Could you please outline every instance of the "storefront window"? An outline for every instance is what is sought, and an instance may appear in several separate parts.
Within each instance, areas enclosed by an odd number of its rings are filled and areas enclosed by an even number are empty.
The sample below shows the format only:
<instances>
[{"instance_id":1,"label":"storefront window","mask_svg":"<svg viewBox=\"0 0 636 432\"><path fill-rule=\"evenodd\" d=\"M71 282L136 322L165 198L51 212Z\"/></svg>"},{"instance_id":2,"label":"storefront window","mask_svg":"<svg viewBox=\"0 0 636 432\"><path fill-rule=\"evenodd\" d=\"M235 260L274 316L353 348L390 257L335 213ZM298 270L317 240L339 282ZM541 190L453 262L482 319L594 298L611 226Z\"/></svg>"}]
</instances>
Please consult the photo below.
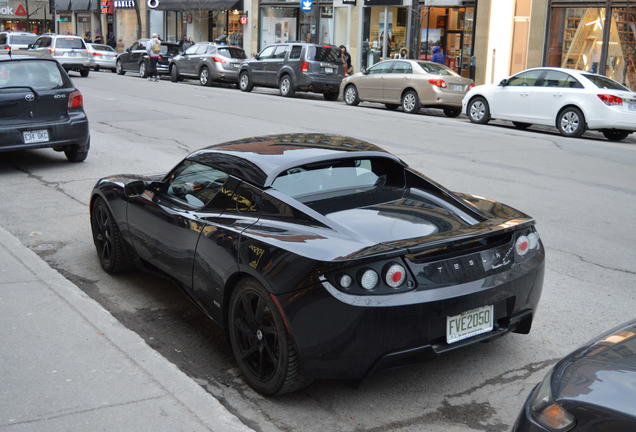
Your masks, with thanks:
<instances>
[{"instance_id":1,"label":"storefront window","mask_svg":"<svg viewBox=\"0 0 636 432\"><path fill-rule=\"evenodd\" d=\"M320 6L320 34L319 43L324 44L334 44L334 10L333 6Z\"/></svg>"},{"instance_id":2,"label":"storefront window","mask_svg":"<svg viewBox=\"0 0 636 432\"><path fill-rule=\"evenodd\" d=\"M297 35L296 33L298 8L271 6L261 7L261 35L260 39L261 49L266 46L273 43L285 42L297 40Z\"/></svg>"},{"instance_id":3,"label":"storefront window","mask_svg":"<svg viewBox=\"0 0 636 432\"><path fill-rule=\"evenodd\" d=\"M82 14L78 13L76 17L76 30L77 28L76 34L82 37L86 40L92 40L91 25L91 19L90 14Z\"/></svg>"},{"instance_id":4,"label":"storefront window","mask_svg":"<svg viewBox=\"0 0 636 432\"><path fill-rule=\"evenodd\" d=\"M227 44L235 46L243 47L243 26L240 22L240 18L243 12L236 10L228 12L227 39Z\"/></svg>"},{"instance_id":5,"label":"storefront window","mask_svg":"<svg viewBox=\"0 0 636 432\"><path fill-rule=\"evenodd\" d=\"M185 34L184 29L184 16L183 12L175 11L167 11L165 15L166 21L166 35L162 39L170 41L177 41L181 39Z\"/></svg>"},{"instance_id":6,"label":"storefront window","mask_svg":"<svg viewBox=\"0 0 636 432\"><path fill-rule=\"evenodd\" d=\"M636 90L636 8L614 8L612 12L606 67L605 74L609 77L624 84L631 89Z\"/></svg>"},{"instance_id":7,"label":"storefront window","mask_svg":"<svg viewBox=\"0 0 636 432\"><path fill-rule=\"evenodd\" d=\"M407 49L406 43L407 9L395 7L369 7L364 9L362 61L362 66L366 68L371 66L381 60L388 58L397 58L402 49Z\"/></svg>"}]
</instances>

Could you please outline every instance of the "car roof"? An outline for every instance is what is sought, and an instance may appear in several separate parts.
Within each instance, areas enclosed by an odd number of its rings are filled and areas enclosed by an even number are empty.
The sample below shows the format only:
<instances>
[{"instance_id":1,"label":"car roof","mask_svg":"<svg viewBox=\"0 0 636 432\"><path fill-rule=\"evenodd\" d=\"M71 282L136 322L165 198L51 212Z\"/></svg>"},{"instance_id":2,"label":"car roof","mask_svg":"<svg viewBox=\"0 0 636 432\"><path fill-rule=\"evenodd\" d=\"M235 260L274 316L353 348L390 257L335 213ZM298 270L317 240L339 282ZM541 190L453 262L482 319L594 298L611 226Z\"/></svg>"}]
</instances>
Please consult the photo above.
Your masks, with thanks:
<instances>
[{"instance_id":1,"label":"car roof","mask_svg":"<svg viewBox=\"0 0 636 432\"><path fill-rule=\"evenodd\" d=\"M49 55L51 54L47 51L36 51L16 50L14 54L0 54L0 61L32 60L57 61Z\"/></svg>"},{"instance_id":2,"label":"car roof","mask_svg":"<svg viewBox=\"0 0 636 432\"><path fill-rule=\"evenodd\" d=\"M213 165L242 180L262 188L269 187L280 173L288 169L309 163L353 157L382 157L389 158L404 166L407 165L397 157L377 146L361 140L345 136L322 134L285 134L254 137L213 145L193 153L187 159L200 163Z\"/></svg>"},{"instance_id":3,"label":"car roof","mask_svg":"<svg viewBox=\"0 0 636 432\"><path fill-rule=\"evenodd\" d=\"M37 34L36 33L20 31L2 31L0 33L10 35L33 35L37 36Z\"/></svg>"}]
</instances>

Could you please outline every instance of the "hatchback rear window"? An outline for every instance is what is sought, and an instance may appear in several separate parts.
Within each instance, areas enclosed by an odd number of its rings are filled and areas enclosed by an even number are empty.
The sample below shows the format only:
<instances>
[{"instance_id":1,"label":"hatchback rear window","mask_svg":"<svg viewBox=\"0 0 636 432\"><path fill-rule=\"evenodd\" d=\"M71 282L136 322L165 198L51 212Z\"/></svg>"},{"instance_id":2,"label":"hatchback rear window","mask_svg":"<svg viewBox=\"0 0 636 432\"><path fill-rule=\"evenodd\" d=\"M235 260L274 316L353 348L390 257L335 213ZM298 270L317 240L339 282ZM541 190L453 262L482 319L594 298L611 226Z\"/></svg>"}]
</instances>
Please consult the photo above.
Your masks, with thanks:
<instances>
[{"instance_id":1,"label":"hatchback rear window","mask_svg":"<svg viewBox=\"0 0 636 432\"><path fill-rule=\"evenodd\" d=\"M176 55L180 53L181 52L178 45L174 44L162 44L160 50L160 54L163 55L167 55L165 54L172 55Z\"/></svg>"},{"instance_id":2,"label":"hatchback rear window","mask_svg":"<svg viewBox=\"0 0 636 432\"><path fill-rule=\"evenodd\" d=\"M15 87L29 87L35 90L48 90L65 87L65 81L58 67L56 62L41 60L20 60L22 61L4 62L0 62L0 88Z\"/></svg>"},{"instance_id":3,"label":"hatchback rear window","mask_svg":"<svg viewBox=\"0 0 636 432\"><path fill-rule=\"evenodd\" d=\"M83 40L78 38L57 38L55 48L62 49L84 49L86 48Z\"/></svg>"},{"instance_id":4,"label":"hatchback rear window","mask_svg":"<svg viewBox=\"0 0 636 432\"><path fill-rule=\"evenodd\" d=\"M10 38L10 44L28 45L34 43L38 36L36 35L12 35Z\"/></svg>"},{"instance_id":5,"label":"hatchback rear window","mask_svg":"<svg viewBox=\"0 0 636 432\"><path fill-rule=\"evenodd\" d=\"M240 59L245 59L246 57L245 53L242 49L236 48L232 48L229 47L225 48L218 48L218 53L223 56L226 57Z\"/></svg>"},{"instance_id":6,"label":"hatchback rear window","mask_svg":"<svg viewBox=\"0 0 636 432\"><path fill-rule=\"evenodd\" d=\"M443 65L435 63L427 62L418 62L418 64L424 71L428 73L437 75L454 76L460 76L449 68Z\"/></svg>"},{"instance_id":7,"label":"hatchback rear window","mask_svg":"<svg viewBox=\"0 0 636 432\"><path fill-rule=\"evenodd\" d=\"M630 91L629 89L615 81L607 77L599 75L587 74L582 75L589 80L600 89L620 90L625 91Z\"/></svg>"},{"instance_id":8,"label":"hatchback rear window","mask_svg":"<svg viewBox=\"0 0 636 432\"><path fill-rule=\"evenodd\" d=\"M307 59L312 60L324 62L341 62L341 53L339 49L335 47L315 46L310 46L308 50Z\"/></svg>"},{"instance_id":9,"label":"hatchback rear window","mask_svg":"<svg viewBox=\"0 0 636 432\"><path fill-rule=\"evenodd\" d=\"M94 50L101 51L107 51L114 52L115 50L111 47L107 45L101 45L93 44L91 45Z\"/></svg>"}]
</instances>

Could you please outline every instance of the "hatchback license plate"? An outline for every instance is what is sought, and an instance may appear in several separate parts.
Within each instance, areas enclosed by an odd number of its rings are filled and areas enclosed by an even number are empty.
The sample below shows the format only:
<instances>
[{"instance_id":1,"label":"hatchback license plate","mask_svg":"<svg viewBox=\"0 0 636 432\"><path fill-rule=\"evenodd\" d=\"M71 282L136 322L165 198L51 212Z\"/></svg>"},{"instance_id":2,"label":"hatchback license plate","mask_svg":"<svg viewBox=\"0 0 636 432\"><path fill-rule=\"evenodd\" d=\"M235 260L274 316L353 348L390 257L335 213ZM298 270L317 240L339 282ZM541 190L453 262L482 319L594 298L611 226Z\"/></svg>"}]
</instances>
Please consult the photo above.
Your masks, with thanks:
<instances>
[{"instance_id":1,"label":"hatchback license plate","mask_svg":"<svg viewBox=\"0 0 636 432\"><path fill-rule=\"evenodd\" d=\"M493 330L493 313L494 309L492 305L486 306L470 310L457 315L447 317L447 343L450 344L480 334L489 332Z\"/></svg>"},{"instance_id":2,"label":"hatchback license plate","mask_svg":"<svg viewBox=\"0 0 636 432\"><path fill-rule=\"evenodd\" d=\"M326 67L325 69L325 73L329 73L330 74L334 72L334 69L332 68Z\"/></svg>"},{"instance_id":3,"label":"hatchback license plate","mask_svg":"<svg viewBox=\"0 0 636 432\"><path fill-rule=\"evenodd\" d=\"M23 139L25 144L37 143L42 142L49 142L49 137L48 130L36 130L32 131L27 131L23 132Z\"/></svg>"},{"instance_id":4,"label":"hatchback license plate","mask_svg":"<svg viewBox=\"0 0 636 432\"><path fill-rule=\"evenodd\" d=\"M462 92L464 91L464 87L463 85L451 84L450 86L450 90L453 91L458 92Z\"/></svg>"}]
</instances>

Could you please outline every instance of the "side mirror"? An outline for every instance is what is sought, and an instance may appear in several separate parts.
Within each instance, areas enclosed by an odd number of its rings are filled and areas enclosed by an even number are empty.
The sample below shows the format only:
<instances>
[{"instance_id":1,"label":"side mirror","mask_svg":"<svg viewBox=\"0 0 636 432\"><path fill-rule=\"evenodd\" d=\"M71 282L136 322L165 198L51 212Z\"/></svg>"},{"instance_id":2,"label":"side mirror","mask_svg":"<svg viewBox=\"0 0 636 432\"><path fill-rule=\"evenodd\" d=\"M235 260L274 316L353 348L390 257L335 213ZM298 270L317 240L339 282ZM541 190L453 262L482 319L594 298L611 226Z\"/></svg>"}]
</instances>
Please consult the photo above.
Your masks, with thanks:
<instances>
[{"instance_id":1,"label":"side mirror","mask_svg":"<svg viewBox=\"0 0 636 432\"><path fill-rule=\"evenodd\" d=\"M124 189L126 197L130 198L142 195L146 188L146 183L141 180L136 180L138 181L133 181L125 185Z\"/></svg>"},{"instance_id":2,"label":"side mirror","mask_svg":"<svg viewBox=\"0 0 636 432\"><path fill-rule=\"evenodd\" d=\"M508 82L508 80L506 79L502 79L499 84L499 85L503 87L507 86Z\"/></svg>"},{"instance_id":3,"label":"side mirror","mask_svg":"<svg viewBox=\"0 0 636 432\"><path fill-rule=\"evenodd\" d=\"M29 50L34 48L34 44L30 43L32 44L28 44L27 49L29 49Z\"/></svg>"},{"instance_id":4,"label":"side mirror","mask_svg":"<svg viewBox=\"0 0 636 432\"><path fill-rule=\"evenodd\" d=\"M365 75L369 74L368 73L367 69L363 67L362 69L361 67L361 73Z\"/></svg>"},{"instance_id":5,"label":"side mirror","mask_svg":"<svg viewBox=\"0 0 636 432\"><path fill-rule=\"evenodd\" d=\"M256 54L254 58L257 60L260 60L260 55L258 54Z\"/></svg>"},{"instance_id":6,"label":"side mirror","mask_svg":"<svg viewBox=\"0 0 636 432\"><path fill-rule=\"evenodd\" d=\"M125 52L130 53L131 52L131 48L127 48L125 51Z\"/></svg>"}]
</instances>

